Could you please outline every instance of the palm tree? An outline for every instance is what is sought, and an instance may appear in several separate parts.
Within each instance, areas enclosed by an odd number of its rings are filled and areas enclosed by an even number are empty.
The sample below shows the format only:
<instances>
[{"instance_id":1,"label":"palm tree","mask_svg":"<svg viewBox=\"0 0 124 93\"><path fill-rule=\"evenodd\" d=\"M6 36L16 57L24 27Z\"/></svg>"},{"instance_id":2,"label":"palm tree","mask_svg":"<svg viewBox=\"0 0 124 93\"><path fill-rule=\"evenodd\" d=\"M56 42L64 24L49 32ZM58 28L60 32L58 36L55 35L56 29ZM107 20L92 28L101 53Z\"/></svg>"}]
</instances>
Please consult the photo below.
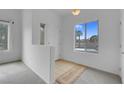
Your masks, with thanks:
<instances>
[{"instance_id":1,"label":"palm tree","mask_svg":"<svg viewBox=\"0 0 124 93\"><path fill-rule=\"evenodd\" d=\"M79 40L79 49L80 47L80 36L83 35L82 31L78 30L76 30L76 36L78 36Z\"/></svg>"}]
</instances>

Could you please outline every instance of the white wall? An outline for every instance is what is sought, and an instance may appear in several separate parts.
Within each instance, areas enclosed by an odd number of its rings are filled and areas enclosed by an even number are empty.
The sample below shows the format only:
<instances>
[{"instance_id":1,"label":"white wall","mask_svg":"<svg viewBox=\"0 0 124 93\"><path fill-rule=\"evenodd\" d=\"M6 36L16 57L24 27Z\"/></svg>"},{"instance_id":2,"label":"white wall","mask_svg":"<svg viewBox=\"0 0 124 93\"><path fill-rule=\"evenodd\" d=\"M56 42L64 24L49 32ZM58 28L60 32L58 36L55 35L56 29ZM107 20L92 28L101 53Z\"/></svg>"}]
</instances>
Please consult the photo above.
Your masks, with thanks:
<instances>
[{"instance_id":1,"label":"white wall","mask_svg":"<svg viewBox=\"0 0 124 93\"><path fill-rule=\"evenodd\" d=\"M22 46L21 48L22 44L22 40L21 42L22 38L21 40L22 36L21 27L22 26L21 23L21 10L12 10L4 9L0 9L0 20L9 20L9 21L11 20L15 22L16 23L12 24L10 22L10 33L11 31L10 36L10 40L9 38L10 46L10 50L8 51L0 51L0 63L9 62L19 60L21 60L22 50Z\"/></svg>"},{"instance_id":2,"label":"white wall","mask_svg":"<svg viewBox=\"0 0 124 93\"><path fill-rule=\"evenodd\" d=\"M121 47L122 45L121 50L121 69L122 67L121 72L122 81L124 84L124 10L121 10L121 24L122 22L121 27Z\"/></svg>"},{"instance_id":3,"label":"white wall","mask_svg":"<svg viewBox=\"0 0 124 93\"><path fill-rule=\"evenodd\" d=\"M39 30L40 24L41 23L45 23L46 25L46 31L45 29L46 33L46 36L45 41L46 45L50 46L54 46L55 48L55 59L59 59L59 37L60 33L59 35L60 20L59 16L57 16L54 12L53 14L52 10L49 10L41 9L39 10L33 10L32 19L33 17L33 25L32 27L37 30ZM37 36L37 35L35 32L36 36ZM34 40L37 41L38 41L38 40ZM38 37L36 38L38 39ZM36 29L37 28L39 29Z\"/></svg>"},{"instance_id":4,"label":"white wall","mask_svg":"<svg viewBox=\"0 0 124 93\"><path fill-rule=\"evenodd\" d=\"M120 74L119 68L120 68L120 31L120 23L119 25L120 19L120 11L118 10L82 10L80 15L78 16L69 15L71 16L65 16L63 20L63 25L61 33L62 36L61 41L61 58L79 63L91 67L105 71L116 74ZM90 21L96 20L97 18L99 21L99 53L97 54L93 53L89 53L81 52L83 53L75 52L73 50L73 46L74 40L73 42L74 34L74 25L76 24L85 22Z\"/></svg>"},{"instance_id":5,"label":"white wall","mask_svg":"<svg viewBox=\"0 0 124 93\"><path fill-rule=\"evenodd\" d=\"M51 12L48 10L24 10L23 13L23 62L33 70L38 75L45 81L48 83L50 83L53 78L54 74L53 68L54 64L54 50L53 47L57 50L57 53L59 49L57 49L58 47L58 24L59 20L58 20L56 15L55 15ZM31 17L33 17L37 20L38 20L36 24L38 24L40 27L39 22L43 22L47 23L47 42L47 46L37 45L32 45L32 22L34 22L33 18ZM55 56L57 59L58 54ZM49 41L50 44L48 44ZM52 47L50 46L54 46Z\"/></svg>"}]
</instances>

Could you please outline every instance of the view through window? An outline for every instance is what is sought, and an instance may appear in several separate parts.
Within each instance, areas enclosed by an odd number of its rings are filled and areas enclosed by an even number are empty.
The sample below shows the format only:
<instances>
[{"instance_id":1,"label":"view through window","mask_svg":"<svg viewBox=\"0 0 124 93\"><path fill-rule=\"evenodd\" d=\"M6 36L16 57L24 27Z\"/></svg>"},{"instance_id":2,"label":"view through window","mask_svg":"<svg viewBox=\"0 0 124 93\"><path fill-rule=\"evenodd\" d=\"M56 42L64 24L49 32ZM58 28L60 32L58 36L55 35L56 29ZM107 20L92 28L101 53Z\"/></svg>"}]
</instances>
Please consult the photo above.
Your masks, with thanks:
<instances>
[{"instance_id":1,"label":"view through window","mask_svg":"<svg viewBox=\"0 0 124 93\"><path fill-rule=\"evenodd\" d=\"M4 22L0 22L0 50L7 50L8 48L8 25L5 21L5 24Z\"/></svg>"},{"instance_id":2,"label":"view through window","mask_svg":"<svg viewBox=\"0 0 124 93\"><path fill-rule=\"evenodd\" d=\"M99 26L98 21L94 21L86 23L82 24L79 24L75 25L75 50L83 51L98 52L98 28L99 30L98 26L98 24Z\"/></svg>"}]
</instances>

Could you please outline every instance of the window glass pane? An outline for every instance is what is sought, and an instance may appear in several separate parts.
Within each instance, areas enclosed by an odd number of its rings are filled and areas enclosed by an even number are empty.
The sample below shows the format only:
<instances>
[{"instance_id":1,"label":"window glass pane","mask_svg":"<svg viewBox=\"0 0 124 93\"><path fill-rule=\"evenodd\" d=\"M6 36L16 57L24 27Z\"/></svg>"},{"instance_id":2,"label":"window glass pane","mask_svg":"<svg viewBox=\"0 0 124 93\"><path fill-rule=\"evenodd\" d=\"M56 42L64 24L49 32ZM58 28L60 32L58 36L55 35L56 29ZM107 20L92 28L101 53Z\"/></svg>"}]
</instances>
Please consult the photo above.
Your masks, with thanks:
<instances>
[{"instance_id":1,"label":"window glass pane","mask_svg":"<svg viewBox=\"0 0 124 93\"><path fill-rule=\"evenodd\" d=\"M86 47L87 51L95 51L95 53L98 49L98 21L93 21L95 22L90 22L86 24Z\"/></svg>"},{"instance_id":2,"label":"window glass pane","mask_svg":"<svg viewBox=\"0 0 124 93\"><path fill-rule=\"evenodd\" d=\"M85 49L85 44L86 46L85 41L85 24L79 24L75 25L75 50L77 50L84 51Z\"/></svg>"},{"instance_id":3,"label":"window glass pane","mask_svg":"<svg viewBox=\"0 0 124 93\"><path fill-rule=\"evenodd\" d=\"M8 46L8 24L0 23L0 50L7 50Z\"/></svg>"},{"instance_id":4,"label":"window glass pane","mask_svg":"<svg viewBox=\"0 0 124 93\"><path fill-rule=\"evenodd\" d=\"M45 24L41 23L40 24L40 44L43 45L44 45L45 41Z\"/></svg>"}]
</instances>

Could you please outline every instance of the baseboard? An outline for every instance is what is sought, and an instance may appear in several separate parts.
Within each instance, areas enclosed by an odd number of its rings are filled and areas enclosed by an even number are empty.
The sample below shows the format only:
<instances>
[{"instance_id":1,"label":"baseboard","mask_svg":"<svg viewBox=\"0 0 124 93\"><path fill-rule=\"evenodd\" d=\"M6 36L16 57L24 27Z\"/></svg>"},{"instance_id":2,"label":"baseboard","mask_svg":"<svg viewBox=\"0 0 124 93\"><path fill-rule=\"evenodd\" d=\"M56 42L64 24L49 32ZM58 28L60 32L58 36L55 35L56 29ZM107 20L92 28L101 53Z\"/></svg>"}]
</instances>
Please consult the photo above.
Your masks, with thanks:
<instances>
[{"instance_id":1,"label":"baseboard","mask_svg":"<svg viewBox=\"0 0 124 93\"><path fill-rule=\"evenodd\" d=\"M71 63L73 63L84 66L85 67L89 67L87 66L82 64L76 63L76 62L64 59L58 59L54 61L65 61Z\"/></svg>"},{"instance_id":2,"label":"baseboard","mask_svg":"<svg viewBox=\"0 0 124 93\"><path fill-rule=\"evenodd\" d=\"M0 62L0 64L5 64L9 63L18 62L23 61L20 59L18 60L8 61Z\"/></svg>"},{"instance_id":3,"label":"baseboard","mask_svg":"<svg viewBox=\"0 0 124 93\"><path fill-rule=\"evenodd\" d=\"M54 61L62 61L64 59L57 59Z\"/></svg>"}]
</instances>

